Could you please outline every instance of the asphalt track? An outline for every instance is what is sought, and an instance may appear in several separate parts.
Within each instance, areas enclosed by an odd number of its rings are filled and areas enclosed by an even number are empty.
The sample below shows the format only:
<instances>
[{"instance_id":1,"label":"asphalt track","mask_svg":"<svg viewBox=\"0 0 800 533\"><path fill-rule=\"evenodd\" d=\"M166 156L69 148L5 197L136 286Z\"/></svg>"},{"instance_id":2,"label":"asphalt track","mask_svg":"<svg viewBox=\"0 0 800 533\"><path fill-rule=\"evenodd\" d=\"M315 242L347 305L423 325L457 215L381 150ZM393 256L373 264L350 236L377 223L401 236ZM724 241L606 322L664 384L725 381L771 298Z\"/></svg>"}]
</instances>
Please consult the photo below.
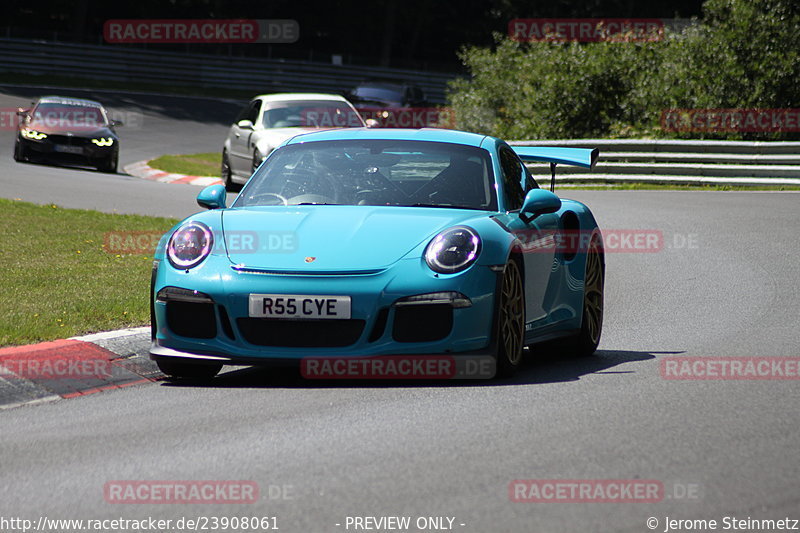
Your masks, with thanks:
<instances>
[{"instance_id":1,"label":"asphalt track","mask_svg":"<svg viewBox=\"0 0 800 533\"><path fill-rule=\"evenodd\" d=\"M666 246L656 253L608 253L605 330L598 355L588 359L533 358L513 380L471 383L313 382L285 373L248 369L226 373L207 386L158 383L0 412L0 517L46 518L171 518L207 516L276 516L281 532L355 531L345 526L347 516L452 516L454 530L468 532L648 532L647 518L656 517L663 532L665 519L716 519L721 530L723 518L800 519L800 477L798 413L800 389L796 380L678 381L661 378L659 360L671 356L799 356L797 330L800 324L798 244L800 195L789 193L604 191L575 191L567 194L589 204L603 229L660 229ZM179 216L195 211L195 187L164 184L85 171L15 163L11 158L12 134L3 131L0 143L8 148L0 159L0 194L5 197L112 211ZM115 105L146 109L142 130L122 130L122 164L170 152L213 151L219 147L236 105L223 102L125 95ZM109 504L103 497L103 484L115 480L254 480L262 489L258 504ZM509 500L509 483L517 479L659 480L666 489L658 503L516 503ZM0 106L15 106L37 90L1 89ZM112 96L95 95L111 105Z\"/></svg>"}]
</instances>

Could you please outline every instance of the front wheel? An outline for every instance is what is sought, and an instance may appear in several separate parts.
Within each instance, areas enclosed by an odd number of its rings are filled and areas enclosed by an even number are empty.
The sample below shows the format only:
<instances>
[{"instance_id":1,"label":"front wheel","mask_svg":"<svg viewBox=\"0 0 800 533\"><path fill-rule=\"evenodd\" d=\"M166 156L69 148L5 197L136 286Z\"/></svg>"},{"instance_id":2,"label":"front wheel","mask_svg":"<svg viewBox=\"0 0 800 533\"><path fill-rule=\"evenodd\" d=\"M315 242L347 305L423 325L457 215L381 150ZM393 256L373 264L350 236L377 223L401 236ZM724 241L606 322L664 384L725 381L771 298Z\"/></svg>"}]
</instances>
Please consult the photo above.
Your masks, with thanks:
<instances>
[{"instance_id":1,"label":"front wheel","mask_svg":"<svg viewBox=\"0 0 800 533\"><path fill-rule=\"evenodd\" d=\"M233 181L233 177L228 154L225 149L222 154L221 171L221 178L223 181L226 191L231 192L238 192L241 187Z\"/></svg>"},{"instance_id":2,"label":"front wheel","mask_svg":"<svg viewBox=\"0 0 800 533\"><path fill-rule=\"evenodd\" d=\"M520 366L524 344L525 324L525 307L522 277L518 263L511 259L504 269L497 312L496 325L498 339L497 366L497 375L503 377L512 376Z\"/></svg>"},{"instance_id":3,"label":"front wheel","mask_svg":"<svg viewBox=\"0 0 800 533\"><path fill-rule=\"evenodd\" d=\"M101 172L110 173L117 173L118 165L118 153L116 153L101 161L100 161L97 167Z\"/></svg>"},{"instance_id":4,"label":"front wheel","mask_svg":"<svg viewBox=\"0 0 800 533\"><path fill-rule=\"evenodd\" d=\"M24 162L28 161L27 151L18 139L15 143L14 152L13 156L15 161Z\"/></svg>"},{"instance_id":5,"label":"front wheel","mask_svg":"<svg viewBox=\"0 0 800 533\"><path fill-rule=\"evenodd\" d=\"M171 359L163 359L159 358L156 362L160 370L170 378L181 378L203 380L209 380L216 376L223 366L222 364L213 364L195 363Z\"/></svg>"}]
</instances>

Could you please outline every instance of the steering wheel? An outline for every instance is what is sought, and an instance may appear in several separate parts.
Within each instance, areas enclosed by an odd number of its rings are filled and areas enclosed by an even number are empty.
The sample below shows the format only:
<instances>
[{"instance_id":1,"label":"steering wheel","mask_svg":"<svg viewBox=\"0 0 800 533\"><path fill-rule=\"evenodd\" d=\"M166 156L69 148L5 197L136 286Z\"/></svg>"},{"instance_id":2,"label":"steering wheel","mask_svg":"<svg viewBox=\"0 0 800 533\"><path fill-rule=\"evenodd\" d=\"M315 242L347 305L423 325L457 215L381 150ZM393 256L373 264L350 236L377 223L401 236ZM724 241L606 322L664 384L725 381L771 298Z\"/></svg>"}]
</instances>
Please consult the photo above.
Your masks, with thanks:
<instances>
[{"instance_id":1,"label":"steering wheel","mask_svg":"<svg viewBox=\"0 0 800 533\"><path fill-rule=\"evenodd\" d=\"M276 198L281 201L284 205L288 205L288 201L285 197L281 195L276 193L262 192L263 193L258 193L251 196L248 198L251 200L266 196Z\"/></svg>"},{"instance_id":2,"label":"steering wheel","mask_svg":"<svg viewBox=\"0 0 800 533\"><path fill-rule=\"evenodd\" d=\"M303 194L290 198L289 200L293 205L306 204L336 204L335 199L329 197L324 195L308 193L307 194Z\"/></svg>"},{"instance_id":3,"label":"steering wheel","mask_svg":"<svg viewBox=\"0 0 800 533\"><path fill-rule=\"evenodd\" d=\"M306 170L300 170L296 169L284 173L285 183L287 185L292 184L305 194L315 194L304 192L308 188L307 184L314 181L319 182L323 182L333 195L333 201L328 203L337 203L339 199L339 192L335 182L328 176L324 174L319 174ZM319 196L325 196L320 194Z\"/></svg>"}]
</instances>

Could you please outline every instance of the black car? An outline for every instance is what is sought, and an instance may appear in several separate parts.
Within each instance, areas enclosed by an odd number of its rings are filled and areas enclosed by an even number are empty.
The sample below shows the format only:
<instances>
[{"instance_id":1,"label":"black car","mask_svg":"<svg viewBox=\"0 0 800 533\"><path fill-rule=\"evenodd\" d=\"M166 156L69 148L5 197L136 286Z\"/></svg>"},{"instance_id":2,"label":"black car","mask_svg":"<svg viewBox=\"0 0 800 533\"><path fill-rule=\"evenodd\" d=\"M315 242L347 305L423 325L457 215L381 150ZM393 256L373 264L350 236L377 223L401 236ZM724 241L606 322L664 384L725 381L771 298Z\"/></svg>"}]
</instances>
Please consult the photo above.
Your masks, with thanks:
<instances>
[{"instance_id":1,"label":"black car","mask_svg":"<svg viewBox=\"0 0 800 533\"><path fill-rule=\"evenodd\" d=\"M122 126L121 122L110 120L106 111L100 103L91 100L50 96L35 101L30 109L19 109L20 120L14 148L14 160L19 161L56 161L69 164L92 166L101 171L115 173L118 165L119 140L113 127Z\"/></svg>"},{"instance_id":2,"label":"black car","mask_svg":"<svg viewBox=\"0 0 800 533\"><path fill-rule=\"evenodd\" d=\"M362 83L347 93L347 98L357 107L389 107L394 108L425 107L429 105L422 89L415 85L401 82L381 81L368 81Z\"/></svg>"}]
</instances>

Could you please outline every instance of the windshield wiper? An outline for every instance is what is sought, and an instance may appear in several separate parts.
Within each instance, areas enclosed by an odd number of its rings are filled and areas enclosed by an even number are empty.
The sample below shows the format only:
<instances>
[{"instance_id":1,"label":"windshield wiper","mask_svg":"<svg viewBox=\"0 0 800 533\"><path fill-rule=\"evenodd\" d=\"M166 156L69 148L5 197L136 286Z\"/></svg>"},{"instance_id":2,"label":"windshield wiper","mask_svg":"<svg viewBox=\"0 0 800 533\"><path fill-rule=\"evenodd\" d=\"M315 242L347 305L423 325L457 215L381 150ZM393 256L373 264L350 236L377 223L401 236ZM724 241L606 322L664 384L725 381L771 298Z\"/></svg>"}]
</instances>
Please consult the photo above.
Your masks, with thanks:
<instances>
[{"instance_id":1,"label":"windshield wiper","mask_svg":"<svg viewBox=\"0 0 800 533\"><path fill-rule=\"evenodd\" d=\"M399 207L423 207L440 208L463 209L478 210L482 210L481 208L475 207L461 206L449 204L436 204L418 203L414 203L416 204L400 205L398 204Z\"/></svg>"},{"instance_id":2,"label":"windshield wiper","mask_svg":"<svg viewBox=\"0 0 800 533\"><path fill-rule=\"evenodd\" d=\"M341 204L336 203L316 202L300 202L302 203L294 204L289 204L292 205L297 205L301 206L308 205L343 205Z\"/></svg>"}]
</instances>

